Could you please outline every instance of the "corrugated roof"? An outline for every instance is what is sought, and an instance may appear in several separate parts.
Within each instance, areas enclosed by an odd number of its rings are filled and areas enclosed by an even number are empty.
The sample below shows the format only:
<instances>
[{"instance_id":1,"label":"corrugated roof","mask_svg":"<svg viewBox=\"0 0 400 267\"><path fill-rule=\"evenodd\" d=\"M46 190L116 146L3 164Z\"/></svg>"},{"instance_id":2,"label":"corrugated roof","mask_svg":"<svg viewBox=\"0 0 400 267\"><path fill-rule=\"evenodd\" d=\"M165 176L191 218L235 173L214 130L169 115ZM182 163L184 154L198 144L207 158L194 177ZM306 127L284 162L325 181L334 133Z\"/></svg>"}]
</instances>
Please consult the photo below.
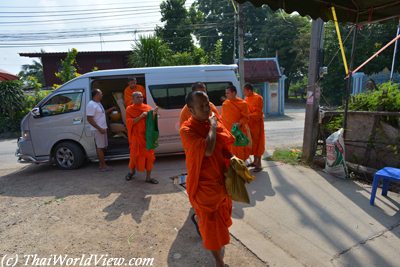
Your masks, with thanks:
<instances>
[{"instance_id":1,"label":"corrugated roof","mask_svg":"<svg viewBox=\"0 0 400 267\"><path fill-rule=\"evenodd\" d=\"M27 57L42 57L61 56L66 56L68 52L52 52L46 53L38 52L34 52L32 53L19 53L20 56ZM120 54L129 54L133 51L129 50L127 51L78 51L78 55L101 55Z\"/></svg>"},{"instance_id":2,"label":"corrugated roof","mask_svg":"<svg viewBox=\"0 0 400 267\"><path fill-rule=\"evenodd\" d=\"M257 58L253 59L244 59L244 71L245 81L253 83L267 82L277 82L281 76L278 62L276 58Z\"/></svg>"}]
</instances>

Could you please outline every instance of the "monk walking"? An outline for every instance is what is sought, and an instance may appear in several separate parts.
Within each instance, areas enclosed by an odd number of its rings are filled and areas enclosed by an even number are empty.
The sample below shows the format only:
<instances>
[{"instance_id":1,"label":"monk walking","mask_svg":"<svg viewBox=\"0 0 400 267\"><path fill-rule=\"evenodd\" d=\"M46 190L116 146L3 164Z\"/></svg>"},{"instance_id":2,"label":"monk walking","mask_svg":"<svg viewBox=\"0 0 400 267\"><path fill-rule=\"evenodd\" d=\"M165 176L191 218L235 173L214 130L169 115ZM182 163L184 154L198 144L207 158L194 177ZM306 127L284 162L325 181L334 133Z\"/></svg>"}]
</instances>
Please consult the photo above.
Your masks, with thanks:
<instances>
[{"instance_id":1,"label":"monk walking","mask_svg":"<svg viewBox=\"0 0 400 267\"><path fill-rule=\"evenodd\" d=\"M244 87L245 100L248 104L249 110L249 120L248 124L250 129L252 140L252 151L251 153L254 157L254 161L249 166L256 167L252 170L255 172L258 172L262 170L261 165L261 158L264 153L265 149L265 140L264 125L263 102L263 98L259 94L255 93L252 85L248 83Z\"/></svg>"},{"instance_id":2,"label":"monk walking","mask_svg":"<svg viewBox=\"0 0 400 267\"><path fill-rule=\"evenodd\" d=\"M128 80L128 85L124 90L124 104L126 108L130 105L132 104L132 96L133 92L141 92L144 98L144 100L142 101L146 102L146 92L145 88L141 85L137 84L137 81L135 77L133 77Z\"/></svg>"},{"instance_id":3,"label":"monk walking","mask_svg":"<svg viewBox=\"0 0 400 267\"><path fill-rule=\"evenodd\" d=\"M187 183L186 183L189 200L199 218L199 227L203 242L203 246L207 249L211 251L215 259L216 266L220 267L224 266L223 256L224 246L230 242L230 238L228 228L232 223L231 217L232 211L232 200L228 195L225 186L224 172L229 164L229 160L232 155L229 151L229 147L233 144L234 138L231 134L217 119L211 112L208 96L203 92L199 91L195 91L188 94L186 98L186 103L192 116L184 123L180 129L180 133L186 157L186 164L188 172Z\"/></svg>"},{"instance_id":4,"label":"monk walking","mask_svg":"<svg viewBox=\"0 0 400 267\"><path fill-rule=\"evenodd\" d=\"M226 99L223 103L222 108L222 113L221 115L224 126L231 132L232 126L236 124L245 135L250 139L251 139L249 132L248 124L249 114L249 109L247 103L243 100L237 96L237 90L235 86L231 85L226 88ZM248 146L232 146L231 150L234 155L239 158L245 161L250 155L252 149Z\"/></svg>"},{"instance_id":5,"label":"monk walking","mask_svg":"<svg viewBox=\"0 0 400 267\"><path fill-rule=\"evenodd\" d=\"M155 159L154 151L153 149L149 150L146 149L146 118L149 112L152 108L148 105L143 103L143 96L141 92L134 92L132 96L133 104L128 106L126 110L126 120L130 151L130 157L129 166L130 172L125 176L126 180L131 180L135 174L136 170L141 171L146 170L146 183L159 184L156 179L151 178L151 173ZM158 106L154 110L153 115L156 116L158 111Z\"/></svg>"},{"instance_id":6,"label":"monk walking","mask_svg":"<svg viewBox=\"0 0 400 267\"><path fill-rule=\"evenodd\" d=\"M181 127L184 122L188 120L191 116L191 114L186 104L182 109L180 115L180 119L179 126ZM205 84L201 82L197 82L193 84L192 85L192 92L197 91L201 91L207 93ZM218 111L214 104L211 102L210 101L210 106L211 110L217 117L218 118L220 116Z\"/></svg>"}]
</instances>

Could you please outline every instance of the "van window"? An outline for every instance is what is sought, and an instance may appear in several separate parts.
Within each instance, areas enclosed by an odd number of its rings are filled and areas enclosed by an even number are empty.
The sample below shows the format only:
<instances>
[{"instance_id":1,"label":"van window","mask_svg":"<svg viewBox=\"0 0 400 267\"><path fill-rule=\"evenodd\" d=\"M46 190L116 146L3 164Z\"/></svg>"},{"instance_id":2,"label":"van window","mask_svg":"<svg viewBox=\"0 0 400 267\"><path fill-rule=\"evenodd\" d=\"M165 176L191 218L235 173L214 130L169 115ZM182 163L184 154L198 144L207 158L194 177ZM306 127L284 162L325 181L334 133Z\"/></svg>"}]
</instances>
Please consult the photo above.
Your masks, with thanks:
<instances>
[{"instance_id":1,"label":"van window","mask_svg":"<svg viewBox=\"0 0 400 267\"><path fill-rule=\"evenodd\" d=\"M80 110L81 106L82 92L79 92L75 93L70 93L58 94L49 99L45 104L41 106L42 115L45 116L57 115L60 114L72 112Z\"/></svg>"},{"instance_id":2,"label":"van window","mask_svg":"<svg viewBox=\"0 0 400 267\"><path fill-rule=\"evenodd\" d=\"M221 106L223 102L223 99L221 98L225 98L225 91L228 86L233 84L230 82L212 82L208 83L205 83L207 88L207 93L209 97L209 100L216 106Z\"/></svg>"},{"instance_id":3,"label":"van window","mask_svg":"<svg viewBox=\"0 0 400 267\"><path fill-rule=\"evenodd\" d=\"M157 106L164 109L182 109L185 104L185 98L187 94L191 91L191 84L168 84L164 85L153 85L149 86L150 92Z\"/></svg>"},{"instance_id":4,"label":"van window","mask_svg":"<svg viewBox=\"0 0 400 267\"><path fill-rule=\"evenodd\" d=\"M181 109L185 104L185 98L188 93L192 90L191 88L192 84L186 84L176 84L154 85L150 85L149 89L152 96L156 105L164 109ZM208 82L210 83L205 83L207 88L207 93L211 102L217 106L221 106L223 102L221 98L225 96L225 90L228 86L232 84L231 82Z\"/></svg>"}]
</instances>

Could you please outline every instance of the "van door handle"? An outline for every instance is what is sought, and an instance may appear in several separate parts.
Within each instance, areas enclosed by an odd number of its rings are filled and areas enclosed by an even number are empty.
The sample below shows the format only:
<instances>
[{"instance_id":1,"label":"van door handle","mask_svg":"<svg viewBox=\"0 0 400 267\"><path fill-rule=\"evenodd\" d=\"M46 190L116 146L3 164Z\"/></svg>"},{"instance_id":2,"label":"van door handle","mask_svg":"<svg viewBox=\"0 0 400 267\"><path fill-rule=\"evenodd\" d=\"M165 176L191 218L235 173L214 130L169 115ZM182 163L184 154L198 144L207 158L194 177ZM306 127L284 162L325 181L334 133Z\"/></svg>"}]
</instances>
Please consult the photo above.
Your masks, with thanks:
<instances>
[{"instance_id":1,"label":"van door handle","mask_svg":"<svg viewBox=\"0 0 400 267\"><path fill-rule=\"evenodd\" d=\"M81 124L83 120L82 117L77 117L73 119L73 124Z\"/></svg>"}]
</instances>

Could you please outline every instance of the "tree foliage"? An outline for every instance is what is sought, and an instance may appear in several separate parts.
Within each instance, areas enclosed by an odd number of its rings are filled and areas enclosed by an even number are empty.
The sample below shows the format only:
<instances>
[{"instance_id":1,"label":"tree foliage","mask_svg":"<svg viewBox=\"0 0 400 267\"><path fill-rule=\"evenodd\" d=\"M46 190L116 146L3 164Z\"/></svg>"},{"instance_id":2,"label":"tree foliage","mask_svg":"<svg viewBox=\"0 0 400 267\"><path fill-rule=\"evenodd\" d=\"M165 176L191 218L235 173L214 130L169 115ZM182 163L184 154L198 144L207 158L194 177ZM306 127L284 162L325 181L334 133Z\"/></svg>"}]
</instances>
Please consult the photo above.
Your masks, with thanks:
<instances>
[{"instance_id":1,"label":"tree foliage","mask_svg":"<svg viewBox=\"0 0 400 267\"><path fill-rule=\"evenodd\" d=\"M129 67L147 67L162 66L166 64L166 60L172 53L167 44L160 39L156 36L140 36L139 40L134 43L132 52L129 57L128 61Z\"/></svg>"},{"instance_id":2,"label":"tree foliage","mask_svg":"<svg viewBox=\"0 0 400 267\"><path fill-rule=\"evenodd\" d=\"M156 35L161 39L168 44L169 48L174 52L188 52L192 51L193 47L192 37L191 35L192 31L191 22L188 11L184 5L186 1L184 0L167 0L160 3L161 14L162 16L161 21L166 23L163 27L156 27Z\"/></svg>"},{"instance_id":3,"label":"tree foliage","mask_svg":"<svg viewBox=\"0 0 400 267\"><path fill-rule=\"evenodd\" d=\"M65 59L61 61L61 68L59 72L55 73L56 77L60 79L62 83L64 83L80 75L77 71L77 66L76 57L78 53L77 49L73 48L73 49L69 50Z\"/></svg>"},{"instance_id":4,"label":"tree foliage","mask_svg":"<svg viewBox=\"0 0 400 267\"><path fill-rule=\"evenodd\" d=\"M43 67L41 63L33 59L32 64L28 64L22 65L22 69L19 73L18 75L23 82L29 87L33 85L35 87L38 85L42 86L45 82L44 80Z\"/></svg>"},{"instance_id":5,"label":"tree foliage","mask_svg":"<svg viewBox=\"0 0 400 267\"><path fill-rule=\"evenodd\" d=\"M14 131L19 129L19 124L20 120L22 117L22 112L25 108L24 101L25 98L22 89L22 82L18 80L13 81L4 81L0 82L0 132Z\"/></svg>"},{"instance_id":6,"label":"tree foliage","mask_svg":"<svg viewBox=\"0 0 400 267\"><path fill-rule=\"evenodd\" d=\"M335 27L332 22L327 22L325 26L324 51L324 65L328 67L328 73L323 79L321 83L322 87L323 100L330 105L342 105L346 85L344 65L340 51ZM356 41L353 69L357 67L395 37L396 33L397 21L390 20L383 23L378 23L361 26L358 31ZM393 55L393 46L387 49L371 61L364 67L360 71L369 75L380 72L385 68L390 69ZM350 32L353 26L345 24L340 24L340 30L344 44L345 51L348 65L350 64L351 54L351 47L354 30ZM400 71L399 63L395 71Z\"/></svg>"}]
</instances>

